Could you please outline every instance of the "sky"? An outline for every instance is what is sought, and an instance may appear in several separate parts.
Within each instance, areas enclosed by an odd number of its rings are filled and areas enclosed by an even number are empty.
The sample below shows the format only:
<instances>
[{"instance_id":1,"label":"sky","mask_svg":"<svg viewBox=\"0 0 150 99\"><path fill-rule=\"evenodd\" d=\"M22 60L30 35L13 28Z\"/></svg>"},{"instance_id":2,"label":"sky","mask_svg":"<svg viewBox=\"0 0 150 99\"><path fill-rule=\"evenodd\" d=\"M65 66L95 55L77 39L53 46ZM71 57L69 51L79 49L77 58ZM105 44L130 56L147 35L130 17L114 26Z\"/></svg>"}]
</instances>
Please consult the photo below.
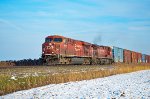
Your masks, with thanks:
<instances>
[{"instance_id":1,"label":"sky","mask_svg":"<svg viewBox=\"0 0 150 99\"><path fill-rule=\"evenodd\" d=\"M31 59L37 58L36 59L40 57L42 52L41 46L44 41L45 37L51 35L60 35L71 38L101 45L111 46L115 46L127 49L132 50L146 54L150 54L150 0L0 0L0 56L0 60L16 60L32 58Z\"/></svg>"}]
</instances>

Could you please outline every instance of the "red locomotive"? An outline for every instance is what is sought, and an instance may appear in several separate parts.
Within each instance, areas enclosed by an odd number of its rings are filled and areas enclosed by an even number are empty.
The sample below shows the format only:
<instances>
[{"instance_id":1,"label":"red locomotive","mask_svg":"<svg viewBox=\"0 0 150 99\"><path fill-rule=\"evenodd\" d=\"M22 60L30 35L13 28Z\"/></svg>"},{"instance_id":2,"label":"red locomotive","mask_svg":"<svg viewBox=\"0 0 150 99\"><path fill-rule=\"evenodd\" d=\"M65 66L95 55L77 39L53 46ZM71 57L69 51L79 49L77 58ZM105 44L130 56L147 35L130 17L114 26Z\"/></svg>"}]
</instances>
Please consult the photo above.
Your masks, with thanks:
<instances>
[{"instance_id":1,"label":"red locomotive","mask_svg":"<svg viewBox=\"0 0 150 99\"><path fill-rule=\"evenodd\" d=\"M110 47L106 46L101 46L97 45L82 41L76 40L70 38L62 37L64 36L52 35L54 36L49 36L45 38L45 42L42 45L42 57L44 61L44 63L48 65L55 64L111 64L113 60L112 53L112 49Z\"/></svg>"}]
</instances>

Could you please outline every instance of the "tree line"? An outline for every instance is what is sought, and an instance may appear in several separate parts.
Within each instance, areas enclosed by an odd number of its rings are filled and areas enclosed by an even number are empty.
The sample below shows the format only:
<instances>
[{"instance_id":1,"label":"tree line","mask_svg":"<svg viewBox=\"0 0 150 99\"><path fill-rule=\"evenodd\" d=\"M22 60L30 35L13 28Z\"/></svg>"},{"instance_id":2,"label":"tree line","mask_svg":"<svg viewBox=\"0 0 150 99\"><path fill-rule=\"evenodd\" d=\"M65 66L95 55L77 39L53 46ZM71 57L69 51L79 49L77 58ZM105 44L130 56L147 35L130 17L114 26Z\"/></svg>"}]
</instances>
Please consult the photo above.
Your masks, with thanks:
<instances>
[{"instance_id":1,"label":"tree line","mask_svg":"<svg viewBox=\"0 0 150 99\"><path fill-rule=\"evenodd\" d=\"M38 58L40 59L28 59L16 60L2 61L0 61L0 66L34 66L43 65L43 61L42 58Z\"/></svg>"}]
</instances>

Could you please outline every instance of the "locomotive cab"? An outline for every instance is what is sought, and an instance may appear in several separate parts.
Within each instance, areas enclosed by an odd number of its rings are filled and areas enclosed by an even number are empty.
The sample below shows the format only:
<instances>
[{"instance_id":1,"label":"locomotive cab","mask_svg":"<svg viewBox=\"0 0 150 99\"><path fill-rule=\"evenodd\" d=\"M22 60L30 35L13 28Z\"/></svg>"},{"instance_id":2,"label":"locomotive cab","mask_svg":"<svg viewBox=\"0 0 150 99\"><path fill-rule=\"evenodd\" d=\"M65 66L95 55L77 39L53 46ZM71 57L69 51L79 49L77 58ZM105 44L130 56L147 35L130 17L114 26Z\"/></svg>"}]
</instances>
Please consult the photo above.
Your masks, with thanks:
<instances>
[{"instance_id":1,"label":"locomotive cab","mask_svg":"<svg viewBox=\"0 0 150 99\"><path fill-rule=\"evenodd\" d=\"M63 37L55 35L53 36L49 36L45 38L45 41L42 45L42 56L45 61L45 62L50 61L54 60L52 61L54 61L58 59L61 49L61 45L63 42Z\"/></svg>"},{"instance_id":2,"label":"locomotive cab","mask_svg":"<svg viewBox=\"0 0 150 99\"><path fill-rule=\"evenodd\" d=\"M59 53L60 49L60 44L62 43L63 39L61 36L49 36L45 38L45 41L42 46L43 54L48 55L54 55Z\"/></svg>"}]
</instances>

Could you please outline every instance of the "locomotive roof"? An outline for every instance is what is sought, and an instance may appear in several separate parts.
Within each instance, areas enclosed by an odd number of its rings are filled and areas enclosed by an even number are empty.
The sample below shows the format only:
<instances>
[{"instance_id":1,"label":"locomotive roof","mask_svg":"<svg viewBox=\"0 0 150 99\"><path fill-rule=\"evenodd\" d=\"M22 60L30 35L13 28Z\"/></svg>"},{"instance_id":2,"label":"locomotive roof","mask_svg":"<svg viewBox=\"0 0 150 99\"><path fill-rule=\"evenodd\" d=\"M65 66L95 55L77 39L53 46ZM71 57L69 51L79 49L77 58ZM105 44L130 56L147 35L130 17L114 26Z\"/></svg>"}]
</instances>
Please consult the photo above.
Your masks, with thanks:
<instances>
[{"instance_id":1,"label":"locomotive roof","mask_svg":"<svg viewBox=\"0 0 150 99\"><path fill-rule=\"evenodd\" d=\"M57 36L55 37L60 37L65 38L65 37L58 35L50 35L52 36L48 36L45 38L53 37Z\"/></svg>"},{"instance_id":2,"label":"locomotive roof","mask_svg":"<svg viewBox=\"0 0 150 99\"><path fill-rule=\"evenodd\" d=\"M58 37L70 39L80 42L84 43L82 44L91 45L97 47L101 46L105 47L109 47L110 46L106 46L94 44L80 40L78 40L66 37L58 35L50 35L52 36L48 36L45 38L54 37Z\"/></svg>"},{"instance_id":3,"label":"locomotive roof","mask_svg":"<svg viewBox=\"0 0 150 99\"><path fill-rule=\"evenodd\" d=\"M52 37L56 37L54 36L59 37L70 39L81 42L89 44L92 44L81 40L78 40L66 37L58 35L52 35L50 36L45 37L47 38Z\"/></svg>"}]
</instances>

